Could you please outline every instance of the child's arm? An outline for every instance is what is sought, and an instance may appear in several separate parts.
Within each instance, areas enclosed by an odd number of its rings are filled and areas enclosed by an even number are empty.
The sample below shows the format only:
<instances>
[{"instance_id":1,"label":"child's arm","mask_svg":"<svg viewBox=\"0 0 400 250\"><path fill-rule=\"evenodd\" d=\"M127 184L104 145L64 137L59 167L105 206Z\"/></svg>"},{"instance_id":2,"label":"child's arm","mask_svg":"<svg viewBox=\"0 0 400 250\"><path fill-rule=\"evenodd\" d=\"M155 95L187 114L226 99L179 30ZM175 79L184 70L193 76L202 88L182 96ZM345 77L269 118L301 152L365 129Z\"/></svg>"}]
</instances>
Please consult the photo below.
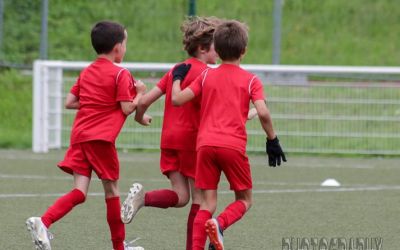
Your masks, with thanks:
<instances>
[{"instance_id":1,"label":"child's arm","mask_svg":"<svg viewBox=\"0 0 400 250\"><path fill-rule=\"evenodd\" d=\"M268 155L269 165L273 167L281 165L281 159L286 163L286 158L284 153L280 145L276 134L273 128L271 115L267 106L264 100L256 100L254 103L259 118L262 126L267 135L266 150Z\"/></svg>"},{"instance_id":2,"label":"child's arm","mask_svg":"<svg viewBox=\"0 0 400 250\"><path fill-rule=\"evenodd\" d=\"M142 97L139 101L136 111L135 118L136 121L142 125L146 125L145 126L149 125L151 121L151 117L145 114L146 111L150 105L163 95L163 93L160 88L159 89L157 86L144 95Z\"/></svg>"},{"instance_id":3,"label":"child's arm","mask_svg":"<svg viewBox=\"0 0 400 250\"><path fill-rule=\"evenodd\" d=\"M180 85L181 81L180 80L176 80L173 82L172 93L172 104L175 106L180 106L187 102L191 100L195 97L195 95L190 88L185 88L182 92Z\"/></svg>"},{"instance_id":4,"label":"child's arm","mask_svg":"<svg viewBox=\"0 0 400 250\"><path fill-rule=\"evenodd\" d=\"M72 93L68 93L66 99L65 104L65 108L68 109L79 109L80 105L79 102L79 98L73 94Z\"/></svg>"},{"instance_id":5,"label":"child's arm","mask_svg":"<svg viewBox=\"0 0 400 250\"><path fill-rule=\"evenodd\" d=\"M187 88L182 91L180 85L183 80L188 72L191 66L190 64L186 64L182 63L174 68L172 72L173 77L172 96L171 101L172 99L172 104L175 106L180 106L187 102L191 100L195 97L195 95L191 89Z\"/></svg>"},{"instance_id":6,"label":"child's arm","mask_svg":"<svg viewBox=\"0 0 400 250\"><path fill-rule=\"evenodd\" d=\"M267 138L271 140L275 138L277 136L276 135L273 128L271 116L268 108L263 100L256 100L254 103L255 109L256 107L257 114L259 118L263 129L266 133L267 134Z\"/></svg>"},{"instance_id":7,"label":"child's arm","mask_svg":"<svg viewBox=\"0 0 400 250\"><path fill-rule=\"evenodd\" d=\"M120 103L122 110L125 115L129 115L133 112L134 112L137 106L140 99L144 94L146 90L146 87L142 81L138 80L135 84L137 93L133 101L121 101Z\"/></svg>"}]
</instances>

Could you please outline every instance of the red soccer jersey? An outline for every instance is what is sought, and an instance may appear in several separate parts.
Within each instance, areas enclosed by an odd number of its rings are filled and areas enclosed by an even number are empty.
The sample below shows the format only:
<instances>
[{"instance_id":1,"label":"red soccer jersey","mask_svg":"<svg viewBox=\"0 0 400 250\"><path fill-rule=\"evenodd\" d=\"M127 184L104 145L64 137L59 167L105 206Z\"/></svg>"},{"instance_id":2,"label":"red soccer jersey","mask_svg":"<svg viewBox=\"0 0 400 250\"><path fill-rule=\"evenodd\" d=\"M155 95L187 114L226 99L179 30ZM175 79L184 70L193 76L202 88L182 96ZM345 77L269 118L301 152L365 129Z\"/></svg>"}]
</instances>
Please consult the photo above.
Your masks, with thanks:
<instances>
[{"instance_id":1,"label":"red soccer jersey","mask_svg":"<svg viewBox=\"0 0 400 250\"><path fill-rule=\"evenodd\" d=\"M197 98L179 107L173 106L171 98L172 86L172 69L164 75L157 85L165 95L165 100L164 115L161 139L161 149L196 150L196 141L200 117L200 97ZM206 64L195 58L190 58L183 62L191 65L191 67L181 86L184 89L205 70L208 68Z\"/></svg>"},{"instance_id":2,"label":"red soccer jersey","mask_svg":"<svg viewBox=\"0 0 400 250\"><path fill-rule=\"evenodd\" d=\"M76 115L71 135L71 144L94 140L101 140L114 143L126 119L126 115L123 113L119 101L132 101L136 95L136 90L134 86L134 79L128 70L114 64L110 61L104 58L99 58L82 71L77 81L71 89L71 93L79 98L80 107Z\"/></svg>"},{"instance_id":3,"label":"red soccer jersey","mask_svg":"<svg viewBox=\"0 0 400 250\"><path fill-rule=\"evenodd\" d=\"M245 152L247 140L246 124L250 101L264 100L263 86L260 80L254 75L233 64L222 64L217 68L207 70L196 79L189 87L196 96L202 94L201 107L201 120L199 128L197 143L197 149L203 146L215 146L229 148Z\"/></svg>"}]
</instances>

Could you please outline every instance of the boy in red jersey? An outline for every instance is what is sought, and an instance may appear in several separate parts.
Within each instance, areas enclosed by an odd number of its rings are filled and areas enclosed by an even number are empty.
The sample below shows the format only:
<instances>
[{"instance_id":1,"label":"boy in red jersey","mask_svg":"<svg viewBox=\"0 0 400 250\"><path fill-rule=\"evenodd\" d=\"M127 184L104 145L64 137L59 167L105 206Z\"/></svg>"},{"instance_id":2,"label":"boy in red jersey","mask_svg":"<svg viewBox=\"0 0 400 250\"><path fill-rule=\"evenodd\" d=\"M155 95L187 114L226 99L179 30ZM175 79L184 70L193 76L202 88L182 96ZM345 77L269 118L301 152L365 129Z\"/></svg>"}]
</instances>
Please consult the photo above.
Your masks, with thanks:
<instances>
[{"instance_id":1,"label":"boy in red jersey","mask_svg":"<svg viewBox=\"0 0 400 250\"><path fill-rule=\"evenodd\" d=\"M203 250L208 235L210 242L210 249L224 250L222 232L242 217L250 207L252 203L252 181L246 149L247 137L245 125L249 110L250 100L254 104L262 126L267 135L267 150L270 166L281 165L281 160L286 161L285 157L273 128L270 113L265 103L262 83L256 76L240 68L240 62L245 53L248 39L247 28L244 24L236 21L227 21L218 26L214 34L214 41L215 49L223 63L217 68L205 71L185 89L181 91L180 80L174 81L172 92L172 100L175 105L181 105L201 94L201 116L197 141L197 166L195 180L195 186L201 190L201 202L200 209L195 218L193 229L193 250ZM230 184L230 189L234 190L236 199L215 219L211 218L216 209L217 203L217 189L222 170ZM184 79L191 65L181 64L174 69L173 74L174 78Z\"/></svg>"},{"instance_id":2,"label":"boy in red jersey","mask_svg":"<svg viewBox=\"0 0 400 250\"><path fill-rule=\"evenodd\" d=\"M48 228L78 205L85 201L90 183L92 171L94 171L102 182L104 189L107 212L106 216L111 234L111 239L114 250L124 250L142 249L127 246L124 242L125 236L125 227L120 218L120 203L118 183L119 175L119 163L115 145L115 141L128 115L134 111L140 98L146 89L143 83L135 81L128 70L114 64L122 61L126 51L127 33L124 27L117 23L106 21L96 23L91 32L91 42L98 56L96 60L81 72L79 77L66 98L65 108L70 109L78 109L74 122L71 134L70 145L63 160L57 165L64 171L72 175L74 179L73 189L55 201L41 217L31 217L26 222L34 243L37 249L51 249L50 242L51 237Z\"/></svg>"},{"instance_id":3,"label":"boy in red jersey","mask_svg":"<svg viewBox=\"0 0 400 250\"><path fill-rule=\"evenodd\" d=\"M121 218L124 223L130 223L132 219L142 206L156 207L161 208L178 207L184 207L189 201L192 193L192 203L187 222L187 236L186 249L191 250L192 230L193 220L199 208L199 191L194 188L194 183L196 160L196 153L195 149L197 133L199 124L200 103L198 98L180 107L173 106L171 100L172 79L172 69L166 73L155 87L141 98L138 105L135 119L144 125L148 125L147 121L143 121L143 115L149 106L163 95L165 94L164 116L163 123L160 149L161 147L160 168L162 173L168 177L171 183L171 189L163 189L144 192L142 185L137 183L133 184L127 197L123 204L121 212ZM181 87L185 87L205 70L208 68L206 64L216 64L217 55L213 46L213 34L215 29L220 22L220 20L214 17L194 17L185 21L182 26L184 48L190 57L183 62L191 65L191 70L184 80Z\"/></svg>"}]
</instances>

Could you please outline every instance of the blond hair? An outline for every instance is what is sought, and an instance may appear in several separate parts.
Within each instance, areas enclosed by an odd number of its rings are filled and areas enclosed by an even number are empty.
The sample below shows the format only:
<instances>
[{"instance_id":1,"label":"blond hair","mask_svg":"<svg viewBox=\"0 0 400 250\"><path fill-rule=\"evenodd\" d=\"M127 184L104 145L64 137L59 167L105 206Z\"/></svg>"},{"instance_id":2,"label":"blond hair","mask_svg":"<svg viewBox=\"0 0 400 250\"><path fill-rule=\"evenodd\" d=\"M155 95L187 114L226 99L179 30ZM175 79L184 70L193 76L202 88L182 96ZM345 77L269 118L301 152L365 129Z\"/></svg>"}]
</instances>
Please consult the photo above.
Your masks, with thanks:
<instances>
[{"instance_id":1,"label":"blond hair","mask_svg":"<svg viewBox=\"0 0 400 250\"><path fill-rule=\"evenodd\" d=\"M184 50L186 50L189 55L195 57L197 52L198 47L208 50L213 42L213 35L216 28L222 21L216 17L200 17L197 16L193 17L189 17L185 20L181 26L181 30L183 33L183 40L182 42L184 46Z\"/></svg>"}]
</instances>

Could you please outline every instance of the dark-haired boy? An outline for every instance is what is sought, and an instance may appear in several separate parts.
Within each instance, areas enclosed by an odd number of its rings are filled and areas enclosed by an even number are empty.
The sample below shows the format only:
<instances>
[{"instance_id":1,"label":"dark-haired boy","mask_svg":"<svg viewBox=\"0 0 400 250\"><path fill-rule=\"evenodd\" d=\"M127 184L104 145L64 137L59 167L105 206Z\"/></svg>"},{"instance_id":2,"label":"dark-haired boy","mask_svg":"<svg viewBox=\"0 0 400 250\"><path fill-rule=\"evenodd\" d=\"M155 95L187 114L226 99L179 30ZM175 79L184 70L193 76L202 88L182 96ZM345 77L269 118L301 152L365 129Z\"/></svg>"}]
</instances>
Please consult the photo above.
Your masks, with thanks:
<instances>
[{"instance_id":1,"label":"dark-haired boy","mask_svg":"<svg viewBox=\"0 0 400 250\"><path fill-rule=\"evenodd\" d=\"M70 145L63 160L57 165L64 171L72 175L74 179L73 189L56 200L41 217L31 217L26 222L36 248L47 250L51 249L50 243L51 235L48 231L49 227L68 213L76 206L84 202L86 198L93 170L101 180L104 189L107 212L106 218L110 229L112 245L114 250L126 250L143 249L139 247L129 247L124 243L125 235L125 228L120 218L120 203L118 183L119 175L119 163L115 145L115 141L128 115L135 110L140 97L145 91L146 87L139 81L135 81L128 70L114 64L122 62L126 51L127 33L124 27L116 22L103 21L98 23L92 28L91 35L92 45L97 54L97 59L80 73L79 77L66 98L65 108L70 109L78 109L73 126L70 141Z\"/></svg>"},{"instance_id":2,"label":"dark-haired boy","mask_svg":"<svg viewBox=\"0 0 400 250\"><path fill-rule=\"evenodd\" d=\"M197 141L197 151L198 155L195 182L195 187L201 189L201 205L194 222L193 235L193 250L203 250L208 234L211 249L224 250L222 232L241 218L252 205L252 181L246 149L247 137L245 125L248 115L250 100L254 104L262 126L267 135L267 150L270 166L281 165L281 160L286 161L285 157L273 128L270 113L265 103L262 83L256 76L240 68L240 62L246 51L248 38L247 27L238 21L227 21L218 26L214 34L214 47L223 63L217 68L207 70L182 91L179 80L174 82L172 92L172 100L175 105L181 105L197 96L202 95L201 108L201 117ZM231 188L235 193L235 201L226 207L224 211L215 219L211 218L216 209L217 203L217 189L222 171L226 176ZM183 79L189 70L190 65L180 64L173 72L174 76Z\"/></svg>"}]
</instances>

